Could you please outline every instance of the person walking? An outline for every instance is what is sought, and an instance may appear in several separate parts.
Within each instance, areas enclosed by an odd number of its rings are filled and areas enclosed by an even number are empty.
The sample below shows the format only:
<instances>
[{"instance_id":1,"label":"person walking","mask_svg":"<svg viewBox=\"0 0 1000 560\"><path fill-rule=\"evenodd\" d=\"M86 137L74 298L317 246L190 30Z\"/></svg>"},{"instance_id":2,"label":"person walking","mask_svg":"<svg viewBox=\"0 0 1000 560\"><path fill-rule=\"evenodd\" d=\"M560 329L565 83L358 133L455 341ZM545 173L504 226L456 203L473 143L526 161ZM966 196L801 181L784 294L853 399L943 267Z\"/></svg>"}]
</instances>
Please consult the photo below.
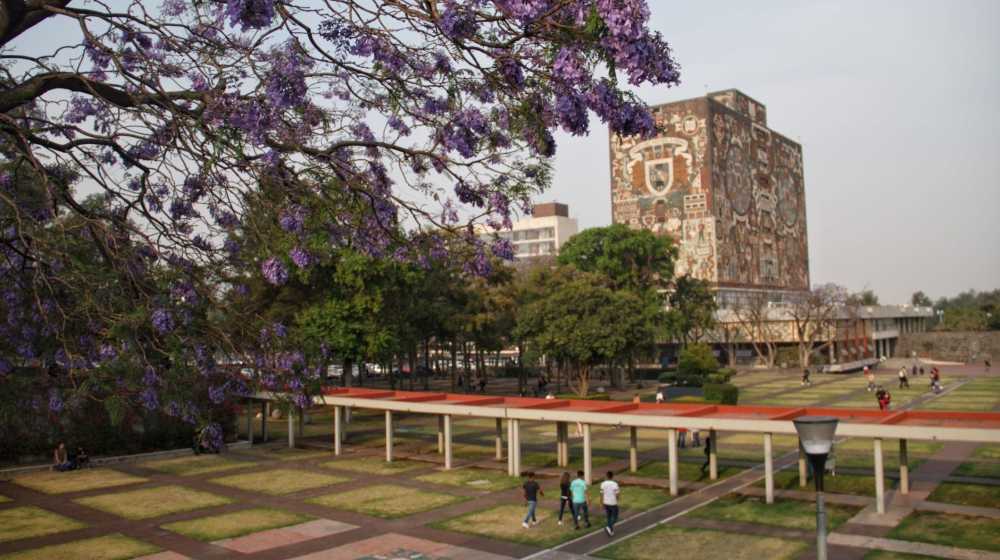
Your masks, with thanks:
<instances>
[{"instance_id":1,"label":"person walking","mask_svg":"<svg viewBox=\"0 0 1000 560\"><path fill-rule=\"evenodd\" d=\"M544 496L544 492L539 485L534 479L534 472L529 471L526 474L527 479L522 486L525 500L527 504L527 513L521 525L526 529L538 523L536 516L537 502L539 496Z\"/></svg>"},{"instance_id":2,"label":"person walking","mask_svg":"<svg viewBox=\"0 0 1000 560\"><path fill-rule=\"evenodd\" d=\"M908 381L906 367L899 369L898 375L899 379L899 383L898 387L901 389L905 387L905 388L909 388L909 383ZM914 365L914 370L916 367Z\"/></svg>"},{"instance_id":3,"label":"person walking","mask_svg":"<svg viewBox=\"0 0 1000 560\"><path fill-rule=\"evenodd\" d=\"M876 387L874 373L870 370L868 366L864 366L864 372L868 382L867 387L867 391L870 392L874 391Z\"/></svg>"},{"instance_id":4,"label":"person walking","mask_svg":"<svg viewBox=\"0 0 1000 560\"><path fill-rule=\"evenodd\" d=\"M558 525L562 526L564 512L568 510L571 516L575 517L572 506L570 485L571 485L569 472L563 471L560 481L560 505L558 517Z\"/></svg>"},{"instance_id":5,"label":"person walking","mask_svg":"<svg viewBox=\"0 0 1000 560\"><path fill-rule=\"evenodd\" d=\"M810 371L808 368L804 368L801 379L800 386L811 386L810 375Z\"/></svg>"},{"instance_id":6,"label":"person walking","mask_svg":"<svg viewBox=\"0 0 1000 560\"><path fill-rule=\"evenodd\" d=\"M635 393L633 397L632 402L634 404L640 404L641 402L641 397L639 393Z\"/></svg>"},{"instance_id":7,"label":"person walking","mask_svg":"<svg viewBox=\"0 0 1000 560\"><path fill-rule=\"evenodd\" d=\"M607 471L606 476L606 480L601 483L600 488L602 504L604 508L606 517L606 524L605 530L609 537L614 535L614 526L618 519L619 511L619 504L620 488L617 482L613 480L614 476L613 471Z\"/></svg>"},{"instance_id":8,"label":"person walking","mask_svg":"<svg viewBox=\"0 0 1000 560\"><path fill-rule=\"evenodd\" d=\"M570 483L571 501L571 505L574 522L574 529L580 529L579 523L582 518L588 528L592 527L589 518L589 506L588 485L584 477L584 472L581 470L577 472L577 478Z\"/></svg>"},{"instance_id":9,"label":"person walking","mask_svg":"<svg viewBox=\"0 0 1000 560\"><path fill-rule=\"evenodd\" d=\"M677 435L678 443L678 448L686 448L686 429L680 428Z\"/></svg>"},{"instance_id":10,"label":"person walking","mask_svg":"<svg viewBox=\"0 0 1000 560\"><path fill-rule=\"evenodd\" d=\"M658 390L655 397L655 402L658 404L662 404L664 401L664 395L662 390Z\"/></svg>"},{"instance_id":11,"label":"person walking","mask_svg":"<svg viewBox=\"0 0 1000 560\"><path fill-rule=\"evenodd\" d=\"M710 465L710 458L713 444L712 437L708 435L705 439L704 453L705 459L700 469L703 477L705 475L705 471Z\"/></svg>"},{"instance_id":12,"label":"person walking","mask_svg":"<svg viewBox=\"0 0 1000 560\"><path fill-rule=\"evenodd\" d=\"M700 433L699 429L692 429L691 434L692 432L692 447L695 448L701 447Z\"/></svg>"},{"instance_id":13,"label":"person walking","mask_svg":"<svg viewBox=\"0 0 1000 560\"><path fill-rule=\"evenodd\" d=\"M887 390L883 390L879 399L879 407L881 411L889 411L891 403L891 395Z\"/></svg>"}]
</instances>

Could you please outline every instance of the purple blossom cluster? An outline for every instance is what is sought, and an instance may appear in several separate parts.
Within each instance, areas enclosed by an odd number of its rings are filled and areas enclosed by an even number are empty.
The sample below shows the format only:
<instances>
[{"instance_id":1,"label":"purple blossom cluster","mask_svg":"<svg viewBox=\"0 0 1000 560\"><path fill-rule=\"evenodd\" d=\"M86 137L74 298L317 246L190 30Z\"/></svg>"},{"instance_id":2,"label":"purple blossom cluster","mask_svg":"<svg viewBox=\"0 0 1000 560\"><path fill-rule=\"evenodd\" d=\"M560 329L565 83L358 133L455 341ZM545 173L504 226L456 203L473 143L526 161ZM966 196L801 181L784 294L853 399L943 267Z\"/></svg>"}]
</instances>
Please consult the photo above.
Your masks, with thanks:
<instances>
[{"instance_id":1,"label":"purple blossom cluster","mask_svg":"<svg viewBox=\"0 0 1000 560\"><path fill-rule=\"evenodd\" d=\"M154 328L158 333L163 334L171 332L175 327L175 325L173 317L169 311L163 308L158 308L153 311L151 315L151 322Z\"/></svg>"},{"instance_id":2,"label":"purple blossom cluster","mask_svg":"<svg viewBox=\"0 0 1000 560\"><path fill-rule=\"evenodd\" d=\"M294 246L289 252L289 256L292 261L298 268L303 269L307 268L313 263L313 258L308 251L299 246Z\"/></svg>"},{"instance_id":3,"label":"purple blossom cluster","mask_svg":"<svg viewBox=\"0 0 1000 560\"><path fill-rule=\"evenodd\" d=\"M277 0L227 0L225 8L225 14L228 18L231 25L240 27L244 29L260 29L270 25L276 14L275 5Z\"/></svg>"},{"instance_id":4,"label":"purple blossom cluster","mask_svg":"<svg viewBox=\"0 0 1000 560\"><path fill-rule=\"evenodd\" d=\"M261 272L265 279L271 284L276 286L280 286L284 284L288 281L289 275L287 268L281 260L275 257L270 257L261 264Z\"/></svg>"}]
</instances>

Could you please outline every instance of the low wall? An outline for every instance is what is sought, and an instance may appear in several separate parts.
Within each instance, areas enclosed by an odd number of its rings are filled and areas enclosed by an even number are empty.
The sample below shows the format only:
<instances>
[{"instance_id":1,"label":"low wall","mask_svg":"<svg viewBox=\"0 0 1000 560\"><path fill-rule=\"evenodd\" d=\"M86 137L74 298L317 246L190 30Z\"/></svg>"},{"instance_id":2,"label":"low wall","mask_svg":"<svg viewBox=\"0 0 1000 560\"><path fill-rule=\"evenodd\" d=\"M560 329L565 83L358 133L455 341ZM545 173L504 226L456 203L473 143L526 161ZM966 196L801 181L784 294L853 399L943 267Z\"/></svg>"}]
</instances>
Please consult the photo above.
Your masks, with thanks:
<instances>
[{"instance_id":1,"label":"low wall","mask_svg":"<svg viewBox=\"0 0 1000 560\"><path fill-rule=\"evenodd\" d=\"M902 358L909 357L912 352L916 352L918 356L945 361L953 361L971 363L981 363L984 358L1000 359L1000 331L962 332L939 332L934 331L919 333L905 333L900 335L898 344L894 353L896 357Z\"/></svg>"}]
</instances>

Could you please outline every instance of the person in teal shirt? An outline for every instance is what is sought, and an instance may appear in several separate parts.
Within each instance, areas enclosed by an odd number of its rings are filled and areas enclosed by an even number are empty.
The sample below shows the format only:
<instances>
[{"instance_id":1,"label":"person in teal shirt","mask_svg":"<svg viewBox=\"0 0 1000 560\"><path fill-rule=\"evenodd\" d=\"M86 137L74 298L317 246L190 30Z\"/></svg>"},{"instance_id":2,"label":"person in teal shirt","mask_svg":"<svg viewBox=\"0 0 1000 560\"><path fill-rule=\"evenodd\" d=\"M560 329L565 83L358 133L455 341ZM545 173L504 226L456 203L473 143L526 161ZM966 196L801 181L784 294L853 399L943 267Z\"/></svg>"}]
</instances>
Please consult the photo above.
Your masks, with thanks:
<instances>
[{"instance_id":1,"label":"person in teal shirt","mask_svg":"<svg viewBox=\"0 0 1000 560\"><path fill-rule=\"evenodd\" d=\"M592 527L589 519L589 498L587 493L588 489L588 485L584 478L584 471L578 471L576 479L570 484L571 500L571 511L574 521L575 529L580 529L579 522L581 518L585 521L587 528Z\"/></svg>"}]
</instances>

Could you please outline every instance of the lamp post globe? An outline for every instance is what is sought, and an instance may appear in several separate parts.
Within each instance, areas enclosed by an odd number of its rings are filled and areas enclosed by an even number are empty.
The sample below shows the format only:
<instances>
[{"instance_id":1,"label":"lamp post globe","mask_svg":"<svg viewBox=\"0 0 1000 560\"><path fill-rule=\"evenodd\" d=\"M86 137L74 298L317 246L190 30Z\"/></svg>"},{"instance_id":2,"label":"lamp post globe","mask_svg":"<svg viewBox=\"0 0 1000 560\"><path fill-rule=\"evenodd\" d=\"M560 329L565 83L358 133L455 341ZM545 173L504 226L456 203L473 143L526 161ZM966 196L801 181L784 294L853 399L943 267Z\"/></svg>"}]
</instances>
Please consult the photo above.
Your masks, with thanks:
<instances>
[{"instance_id":1,"label":"lamp post globe","mask_svg":"<svg viewBox=\"0 0 1000 560\"><path fill-rule=\"evenodd\" d=\"M813 470L816 490L817 510L817 560L827 560L825 501L823 491L823 481L826 459L832 448L835 433L838 422L837 418L826 416L803 416L793 420L797 432L803 449L809 460Z\"/></svg>"}]
</instances>

